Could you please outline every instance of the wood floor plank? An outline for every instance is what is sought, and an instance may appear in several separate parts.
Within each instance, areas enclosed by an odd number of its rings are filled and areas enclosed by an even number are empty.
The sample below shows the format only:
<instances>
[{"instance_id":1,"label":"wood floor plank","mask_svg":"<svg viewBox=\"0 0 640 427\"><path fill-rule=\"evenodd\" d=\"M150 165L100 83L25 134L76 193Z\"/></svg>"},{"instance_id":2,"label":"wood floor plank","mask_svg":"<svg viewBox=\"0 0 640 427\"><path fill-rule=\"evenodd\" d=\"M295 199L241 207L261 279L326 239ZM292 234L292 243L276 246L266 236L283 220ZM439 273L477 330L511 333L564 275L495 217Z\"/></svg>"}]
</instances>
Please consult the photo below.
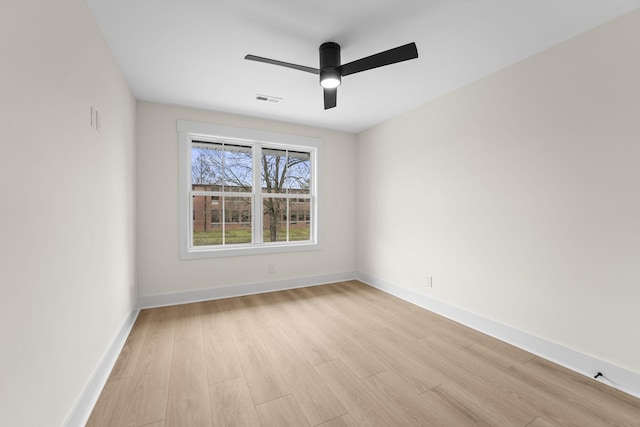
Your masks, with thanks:
<instances>
[{"instance_id":1,"label":"wood floor plank","mask_svg":"<svg viewBox=\"0 0 640 427\"><path fill-rule=\"evenodd\" d=\"M587 413L571 404L553 385L540 381L532 377L522 377L521 372L513 368L505 369L489 362L485 359L478 359L464 349L455 350L455 356L450 352L451 344L441 339L436 341L434 336L419 341L429 342L435 347L440 347L443 356L453 358L460 370L483 380L488 384L492 384L494 388L499 387L503 390L507 390L509 395L520 397L519 406L530 414L541 416L548 420L562 424L569 424L574 423L581 426L602 426L602 421L597 418L590 417Z\"/></svg>"},{"instance_id":2,"label":"wood floor plank","mask_svg":"<svg viewBox=\"0 0 640 427\"><path fill-rule=\"evenodd\" d=\"M334 291L327 288L326 286L322 285L291 290L290 292L296 296L300 301L304 302L307 307L311 307L326 317L331 317L344 314L328 301L327 296Z\"/></svg>"},{"instance_id":3,"label":"wood floor plank","mask_svg":"<svg viewBox=\"0 0 640 427\"><path fill-rule=\"evenodd\" d=\"M338 356L319 328L330 318L316 303L304 302L310 297L294 290L268 294L272 301L277 301L276 308L278 317L274 323L284 331L290 339L298 345L298 349L303 352L304 357L313 365L337 359Z\"/></svg>"},{"instance_id":4,"label":"wood floor plank","mask_svg":"<svg viewBox=\"0 0 640 427\"><path fill-rule=\"evenodd\" d=\"M277 427L294 426L299 427L310 426L298 405L296 400L293 396L289 395L255 406L261 422L261 426L266 427Z\"/></svg>"},{"instance_id":5,"label":"wood floor plank","mask_svg":"<svg viewBox=\"0 0 640 427\"><path fill-rule=\"evenodd\" d=\"M203 336L205 349L206 371L209 384L225 381L243 376L241 365L237 354L232 336L228 331L222 331L218 332L209 332Z\"/></svg>"},{"instance_id":6,"label":"wood floor plank","mask_svg":"<svg viewBox=\"0 0 640 427\"><path fill-rule=\"evenodd\" d=\"M178 316L180 309L180 305L176 306L168 306L155 308L151 310L151 317L149 327L148 334L152 334L162 329L175 329L176 324Z\"/></svg>"},{"instance_id":7,"label":"wood floor plank","mask_svg":"<svg viewBox=\"0 0 640 427\"><path fill-rule=\"evenodd\" d=\"M467 387L455 381L449 381L437 387L439 391L444 394L452 401L464 402L472 408L478 408L475 413L490 424L496 426L524 426L530 421L532 417L509 402L496 397L491 393L478 392L478 386Z\"/></svg>"},{"instance_id":8,"label":"wood floor plank","mask_svg":"<svg viewBox=\"0 0 640 427\"><path fill-rule=\"evenodd\" d=\"M484 334L479 334L479 344L511 360L514 364L518 363L520 364L525 363L535 358L535 355L526 351Z\"/></svg>"},{"instance_id":9,"label":"wood floor plank","mask_svg":"<svg viewBox=\"0 0 640 427\"><path fill-rule=\"evenodd\" d=\"M612 398L606 386L586 377L580 379L576 376L574 381L569 380L559 381L558 379L565 368L555 365L554 369L547 370L541 369L530 369L537 365L528 363L527 364L514 366L509 371L510 376L515 380L524 382L537 391L541 392L549 400L566 402L563 406L563 413L578 414L605 426L608 422L618 425L640 425L640 408L634 408L626 405L623 399ZM544 417L551 421L558 420L563 421L565 417L550 418L552 417ZM601 389L596 393L590 393L597 388Z\"/></svg>"},{"instance_id":10,"label":"wood floor plank","mask_svg":"<svg viewBox=\"0 0 640 427\"><path fill-rule=\"evenodd\" d=\"M554 425L539 417L538 417L530 423L525 426L527 427L555 427Z\"/></svg>"},{"instance_id":11,"label":"wood floor plank","mask_svg":"<svg viewBox=\"0 0 640 427\"><path fill-rule=\"evenodd\" d=\"M419 394L441 384L447 380L445 376L440 372L423 363L421 363L410 357L410 354L392 342L385 340L383 335L378 334L374 331L363 338L359 338L355 339L360 345L382 362L386 369L392 371L402 379L406 386L412 389L415 394Z\"/></svg>"},{"instance_id":12,"label":"wood floor plank","mask_svg":"<svg viewBox=\"0 0 640 427\"><path fill-rule=\"evenodd\" d=\"M265 327L275 326L274 318L270 314L268 300L263 295L259 294L260 295L251 295L245 296L239 299L247 313L248 320L254 329L259 330Z\"/></svg>"},{"instance_id":13,"label":"wood floor plank","mask_svg":"<svg viewBox=\"0 0 640 427\"><path fill-rule=\"evenodd\" d=\"M213 423L214 427L233 427L237 426L250 427L260 427L260 422L245 379L241 377L222 382L218 382L210 385L211 409L212 407Z\"/></svg>"},{"instance_id":14,"label":"wood floor plank","mask_svg":"<svg viewBox=\"0 0 640 427\"><path fill-rule=\"evenodd\" d=\"M402 424L404 417L399 417L399 413L393 408L391 403L382 399L370 389L340 360L336 360L315 367L332 391L340 400L357 424L361 426L390 426L394 427Z\"/></svg>"},{"instance_id":15,"label":"wood floor plank","mask_svg":"<svg viewBox=\"0 0 640 427\"><path fill-rule=\"evenodd\" d=\"M246 321L249 317L249 312L248 308L242 301L242 297L238 297L234 298L228 298L215 301L217 305L225 316L225 317L229 325L240 321Z\"/></svg>"},{"instance_id":16,"label":"wood floor plank","mask_svg":"<svg viewBox=\"0 0 640 427\"><path fill-rule=\"evenodd\" d=\"M204 348L202 337L194 337L175 341L174 347L169 390L169 396L165 422L166 426L212 426L212 421L208 382L203 374L206 370Z\"/></svg>"},{"instance_id":17,"label":"wood floor plank","mask_svg":"<svg viewBox=\"0 0 640 427\"><path fill-rule=\"evenodd\" d=\"M520 366L520 369L524 370L543 381L553 384L557 387L568 392L572 400L589 402L590 410L598 410L604 419L610 419L622 425L635 423L640 427L640 407L636 399L618 390L614 389L591 378L584 376L558 365L537 357Z\"/></svg>"},{"instance_id":18,"label":"wood floor plank","mask_svg":"<svg viewBox=\"0 0 640 427\"><path fill-rule=\"evenodd\" d=\"M471 399L473 403L479 406L486 405L502 412L509 419L514 419L522 422L533 419L538 414L527 402L524 397L503 387L492 378L487 379L484 375L477 375L464 369L463 365L456 360L456 353L462 350L455 344L435 336L412 343L399 342L410 357L426 366L430 367L446 377L442 390L447 391L459 389L467 390L471 395L480 397L480 402L475 399ZM392 341L392 336L385 336ZM382 333L382 330L375 333Z\"/></svg>"},{"instance_id":19,"label":"wood floor plank","mask_svg":"<svg viewBox=\"0 0 640 427\"><path fill-rule=\"evenodd\" d=\"M403 319L409 323L413 323L425 330L424 335L428 336L437 334L448 336L450 340L456 342L462 347L470 346L477 342L485 335L470 329L458 323L395 297L389 295L377 289L367 289L368 286L356 281L348 282L350 286L348 288L352 290L356 290L362 294L366 294L366 298L373 302L379 311L385 311Z\"/></svg>"},{"instance_id":20,"label":"wood floor plank","mask_svg":"<svg viewBox=\"0 0 640 427\"><path fill-rule=\"evenodd\" d=\"M497 351L491 348L486 347L482 344L475 344L464 349L465 352L472 354L476 357L484 360L488 363L507 369L515 365L521 365L522 363L518 360L511 357L506 352Z\"/></svg>"},{"instance_id":21,"label":"wood floor plank","mask_svg":"<svg viewBox=\"0 0 640 427\"><path fill-rule=\"evenodd\" d=\"M199 317L203 334L206 334L210 329L215 331L226 328L226 324L227 314L224 312L226 307L220 300L212 300L198 303Z\"/></svg>"},{"instance_id":22,"label":"wood floor plank","mask_svg":"<svg viewBox=\"0 0 640 427\"><path fill-rule=\"evenodd\" d=\"M229 324L231 332L237 351L241 366L254 402L256 405L290 394L290 390L261 340L255 334L251 326L246 319L237 321L233 321Z\"/></svg>"},{"instance_id":23,"label":"wood floor plank","mask_svg":"<svg viewBox=\"0 0 640 427\"><path fill-rule=\"evenodd\" d=\"M318 328L319 324L324 321L325 317L321 316L320 318L309 316L310 311L299 304L297 297L297 293L289 292L279 292L273 294L271 297L280 302L279 311L283 317L279 319L278 324L296 344L311 365L315 365L338 359L338 355L328 340L320 332Z\"/></svg>"},{"instance_id":24,"label":"wood floor plank","mask_svg":"<svg viewBox=\"0 0 640 427\"><path fill-rule=\"evenodd\" d=\"M296 345L291 342L283 331L279 327L263 328L260 334L260 338L264 343L273 358L288 386L299 405L306 418L311 425L316 425L337 417L346 413L346 409L326 385L318 374L304 358Z\"/></svg>"},{"instance_id":25,"label":"wood floor plank","mask_svg":"<svg viewBox=\"0 0 640 427\"><path fill-rule=\"evenodd\" d=\"M136 371L130 382L126 392L127 398L123 406L119 408L117 426L138 426L160 421L165 419L169 388L175 329L170 327L157 329L153 332L150 326Z\"/></svg>"},{"instance_id":26,"label":"wood floor plank","mask_svg":"<svg viewBox=\"0 0 640 427\"><path fill-rule=\"evenodd\" d=\"M134 375L137 363L142 351L151 320L151 312L148 310L141 310L137 317L133 327L111 373L110 377L114 379L130 378Z\"/></svg>"},{"instance_id":27,"label":"wood floor plank","mask_svg":"<svg viewBox=\"0 0 640 427\"><path fill-rule=\"evenodd\" d=\"M271 292L269 293L261 294L260 296L265 302L267 315L269 316L269 321L273 322L273 326L279 326L282 324L292 322L289 313L296 315L299 311L295 308L296 302L294 299L299 295L296 293L290 295L284 292Z\"/></svg>"},{"instance_id":28,"label":"wood floor plank","mask_svg":"<svg viewBox=\"0 0 640 427\"><path fill-rule=\"evenodd\" d=\"M422 398L411 389L406 387L406 384L399 376L392 372L386 371L363 379L362 382L378 395L383 401L388 402L404 414L404 418L401 424L407 426L411 425L415 426L434 425L452 425L444 423L447 420L440 416L439 411L433 411L425 402Z\"/></svg>"},{"instance_id":29,"label":"wood floor plank","mask_svg":"<svg viewBox=\"0 0 640 427\"><path fill-rule=\"evenodd\" d=\"M369 302L370 307L375 313L384 312L390 314L404 321L417 327L422 331L421 335L425 337L438 331L433 329L434 321L424 313L430 313L412 304L356 281L350 281L339 287L349 293Z\"/></svg>"},{"instance_id":30,"label":"wood floor plank","mask_svg":"<svg viewBox=\"0 0 640 427\"><path fill-rule=\"evenodd\" d=\"M340 311L342 316L353 319L357 322L364 333L374 330L389 327L389 324L375 312L369 310L349 295L349 294L342 291L343 287L334 285L326 285L335 292L324 296L328 303Z\"/></svg>"},{"instance_id":31,"label":"wood floor plank","mask_svg":"<svg viewBox=\"0 0 640 427\"><path fill-rule=\"evenodd\" d=\"M325 338L340 360L348 366L360 379L386 370L385 366L371 354L353 339L353 337L342 328L341 325L335 322L330 318L320 325L316 325L316 329Z\"/></svg>"},{"instance_id":32,"label":"wood floor plank","mask_svg":"<svg viewBox=\"0 0 640 427\"><path fill-rule=\"evenodd\" d=\"M346 414L342 416L318 425L318 427L358 427L358 425L350 414Z\"/></svg>"},{"instance_id":33,"label":"wood floor plank","mask_svg":"<svg viewBox=\"0 0 640 427\"><path fill-rule=\"evenodd\" d=\"M123 379L117 379L109 380L105 386L96 404L85 427L105 427L117 425L119 416L128 396L127 391L132 380L130 377Z\"/></svg>"},{"instance_id":34,"label":"wood floor plank","mask_svg":"<svg viewBox=\"0 0 640 427\"><path fill-rule=\"evenodd\" d=\"M201 336L202 332L199 308L201 304L194 303L192 304L184 304L179 306L176 315L176 334L175 339L177 340Z\"/></svg>"},{"instance_id":35,"label":"wood floor plank","mask_svg":"<svg viewBox=\"0 0 640 427\"><path fill-rule=\"evenodd\" d=\"M220 303L216 301L211 301L200 304L200 313L205 351L205 357L207 376L209 384L225 381L243 376L242 370L233 339L228 325L226 316Z\"/></svg>"},{"instance_id":36,"label":"wood floor plank","mask_svg":"<svg viewBox=\"0 0 640 427\"><path fill-rule=\"evenodd\" d=\"M432 413L441 420L435 425L452 426L493 426L490 422L484 418L483 410L471 402L463 400L458 400L451 396L439 387L437 387L422 394L425 406L431 409Z\"/></svg>"},{"instance_id":37,"label":"wood floor plank","mask_svg":"<svg viewBox=\"0 0 640 427\"><path fill-rule=\"evenodd\" d=\"M432 334L431 330L415 322L410 318L398 316L397 312L390 310L386 306L380 307L373 302L366 298L367 292L358 287L346 286L335 286L336 291L341 293L360 313L359 317L347 316L355 321L364 322L370 325L370 330L385 328L391 330L400 337L404 337L409 340L413 340L423 338Z\"/></svg>"}]
</instances>

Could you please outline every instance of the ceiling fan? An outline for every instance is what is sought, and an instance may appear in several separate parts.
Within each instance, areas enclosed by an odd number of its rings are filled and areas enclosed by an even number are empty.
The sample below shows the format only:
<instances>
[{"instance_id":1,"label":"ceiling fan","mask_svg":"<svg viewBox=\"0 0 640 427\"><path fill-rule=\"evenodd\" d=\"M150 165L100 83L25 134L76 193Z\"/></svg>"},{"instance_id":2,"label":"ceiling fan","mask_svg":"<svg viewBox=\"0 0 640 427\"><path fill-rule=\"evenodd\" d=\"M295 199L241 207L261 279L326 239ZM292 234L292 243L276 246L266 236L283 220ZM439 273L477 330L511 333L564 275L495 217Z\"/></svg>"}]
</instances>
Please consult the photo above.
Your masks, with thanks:
<instances>
[{"instance_id":1,"label":"ceiling fan","mask_svg":"<svg viewBox=\"0 0 640 427\"><path fill-rule=\"evenodd\" d=\"M418 54L416 44L411 43L382 52L344 64L340 64L340 45L334 42L326 42L319 47L320 65L319 69L252 55L246 55L245 59L281 66L319 75L324 94L324 110L335 107L337 103L337 88L341 83L341 77L383 66L417 58Z\"/></svg>"}]
</instances>

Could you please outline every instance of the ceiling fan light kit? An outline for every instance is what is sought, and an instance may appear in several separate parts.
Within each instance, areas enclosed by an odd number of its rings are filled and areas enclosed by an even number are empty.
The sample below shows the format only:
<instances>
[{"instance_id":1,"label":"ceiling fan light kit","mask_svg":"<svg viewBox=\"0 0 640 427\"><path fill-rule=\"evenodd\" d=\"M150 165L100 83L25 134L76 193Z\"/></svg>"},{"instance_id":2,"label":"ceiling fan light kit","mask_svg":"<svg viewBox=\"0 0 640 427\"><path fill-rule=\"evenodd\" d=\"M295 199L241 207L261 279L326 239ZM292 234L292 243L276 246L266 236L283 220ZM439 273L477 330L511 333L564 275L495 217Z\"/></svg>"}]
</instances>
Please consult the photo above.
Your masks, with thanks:
<instances>
[{"instance_id":1,"label":"ceiling fan light kit","mask_svg":"<svg viewBox=\"0 0 640 427\"><path fill-rule=\"evenodd\" d=\"M332 89L338 87L341 83L341 76L337 69L340 65L341 60L340 57L340 47L337 43L331 42L326 42L321 45L319 49L320 57L320 85L324 88Z\"/></svg>"},{"instance_id":2,"label":"ceiling fan light kit","mask_svg":"<svg viewBox=\"0 0 640 427\"><path fill-rule=\"evenodd\" d=\"M418 54L415 43L411 43L341 65L340 50L340 45L334 42L326 42L319 47L320 65L319 69L247 54L245 59L281 66L319 75L324 94L324 109L329 109L337 106L337 88L341 83L342 77L375 68L417 58Z\"/></svg>"},{"instance_id":3,"label":"ceiling fan light kit","mask_svg":"<svg viewBox=\"0 0 640 427\"><path fill-rule=\"evenodd\" d=\"M337 72L333 71L321 71L320 84L322 87L330 89L333 88L337 88L341 83L341 76Z\"/></svg>"}]
</instances>

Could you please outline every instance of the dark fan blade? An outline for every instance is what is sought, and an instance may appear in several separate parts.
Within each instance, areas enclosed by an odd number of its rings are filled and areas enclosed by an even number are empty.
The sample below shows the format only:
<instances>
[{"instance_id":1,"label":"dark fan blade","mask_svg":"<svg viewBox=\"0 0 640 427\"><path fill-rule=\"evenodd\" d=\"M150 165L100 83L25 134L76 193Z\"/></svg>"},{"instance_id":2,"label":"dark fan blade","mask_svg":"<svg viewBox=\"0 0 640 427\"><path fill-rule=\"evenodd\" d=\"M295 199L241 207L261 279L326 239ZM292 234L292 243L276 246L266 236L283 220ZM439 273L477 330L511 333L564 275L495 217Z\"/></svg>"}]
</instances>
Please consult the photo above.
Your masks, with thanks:
<instances>
[{"instance_id":1,"label":"dark fan blade","mask_svg":"<svg viewBox=\"0 0 640 427\"><path fill-rule=\"evenodd\" d=\"M327 89L329 88L324 88L324 106L325 110L336 107L337 103L337 88Z\"/></svg>"},{"instance_id":2,"label":"dark fan blade","mask_svg":"<svg viewBox=\"0 0 640 427\"><path fill-rule=\"evenodd\" d=\"M319 69L314 68L295 64L289 63L267 58L257 56L253 55L246 55L244 59L260 62L281 66L290 68L298 70L315 74L319 74Z\"/></svg>"},{"instance_id":3,"label":"dark fan blade","mask_svg":"<svg viewBox=\"0 0 640 427\"><path fill-rule=\"evenodd\" d=\"M338 69L342 76L348 75L372 69L383 66L417 58L418 56L417 48L414 42L382 52L342 65Z\"/></svg>"}]
</instances>

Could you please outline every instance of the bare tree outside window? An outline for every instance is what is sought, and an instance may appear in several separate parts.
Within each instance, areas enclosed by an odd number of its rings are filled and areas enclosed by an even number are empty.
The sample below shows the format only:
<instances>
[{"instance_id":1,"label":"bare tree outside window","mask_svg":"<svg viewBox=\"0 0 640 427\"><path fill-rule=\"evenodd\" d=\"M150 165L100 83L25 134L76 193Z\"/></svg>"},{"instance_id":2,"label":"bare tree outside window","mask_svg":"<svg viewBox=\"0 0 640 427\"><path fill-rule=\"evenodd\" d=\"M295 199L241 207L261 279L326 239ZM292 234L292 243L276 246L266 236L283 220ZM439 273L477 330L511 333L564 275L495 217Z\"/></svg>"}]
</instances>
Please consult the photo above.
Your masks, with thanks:
<instances>
[{"instance_id":1,"label":"bare tree outside window","mask_svg":"<svg viewBox=\"0 0 640 427\"><path fill-rule=\"evenodd\" d=\"M203 246L252 243L251 215L240 216L239 212L244 209L251 212L252 200L251 195L253 183L252 173L251 146L217 143L199 143L191 148L191 158L192 190L200 192L193 196L193 231L192 242L193 246Z\"/></svg>"},{"instance_id":2,"label":"bare tree outside window","mask_svg":"<svg viewBox=\"0 0 640 427\"><path fill-rule=\"evenodd\" d=\"M298 153L285 150L265 149L262 153L261 161L262 165L262 192L270 194L309 194L311 176L310 157L308 153ZM286 228L286 224L289 219L288 210L289 198L265 197L263 201L264 214L268 220L265 226L269 231L269 241L273 242L283 240L281 235Z\"/></svg>"},{"instance_id":3,"label":"bare tree outside window","mask_svg":"<svg viewBox=\"0 0 640 427\"><path fill-rule=\"evenodd\" d=\"M192 184L203 185L208 185L217 184L216 175L213 167L213 163L210 158L211 155L205 150L199 150L195 149L192 151L198 155L192 160Z\"/></svg>"}]
</instances>

